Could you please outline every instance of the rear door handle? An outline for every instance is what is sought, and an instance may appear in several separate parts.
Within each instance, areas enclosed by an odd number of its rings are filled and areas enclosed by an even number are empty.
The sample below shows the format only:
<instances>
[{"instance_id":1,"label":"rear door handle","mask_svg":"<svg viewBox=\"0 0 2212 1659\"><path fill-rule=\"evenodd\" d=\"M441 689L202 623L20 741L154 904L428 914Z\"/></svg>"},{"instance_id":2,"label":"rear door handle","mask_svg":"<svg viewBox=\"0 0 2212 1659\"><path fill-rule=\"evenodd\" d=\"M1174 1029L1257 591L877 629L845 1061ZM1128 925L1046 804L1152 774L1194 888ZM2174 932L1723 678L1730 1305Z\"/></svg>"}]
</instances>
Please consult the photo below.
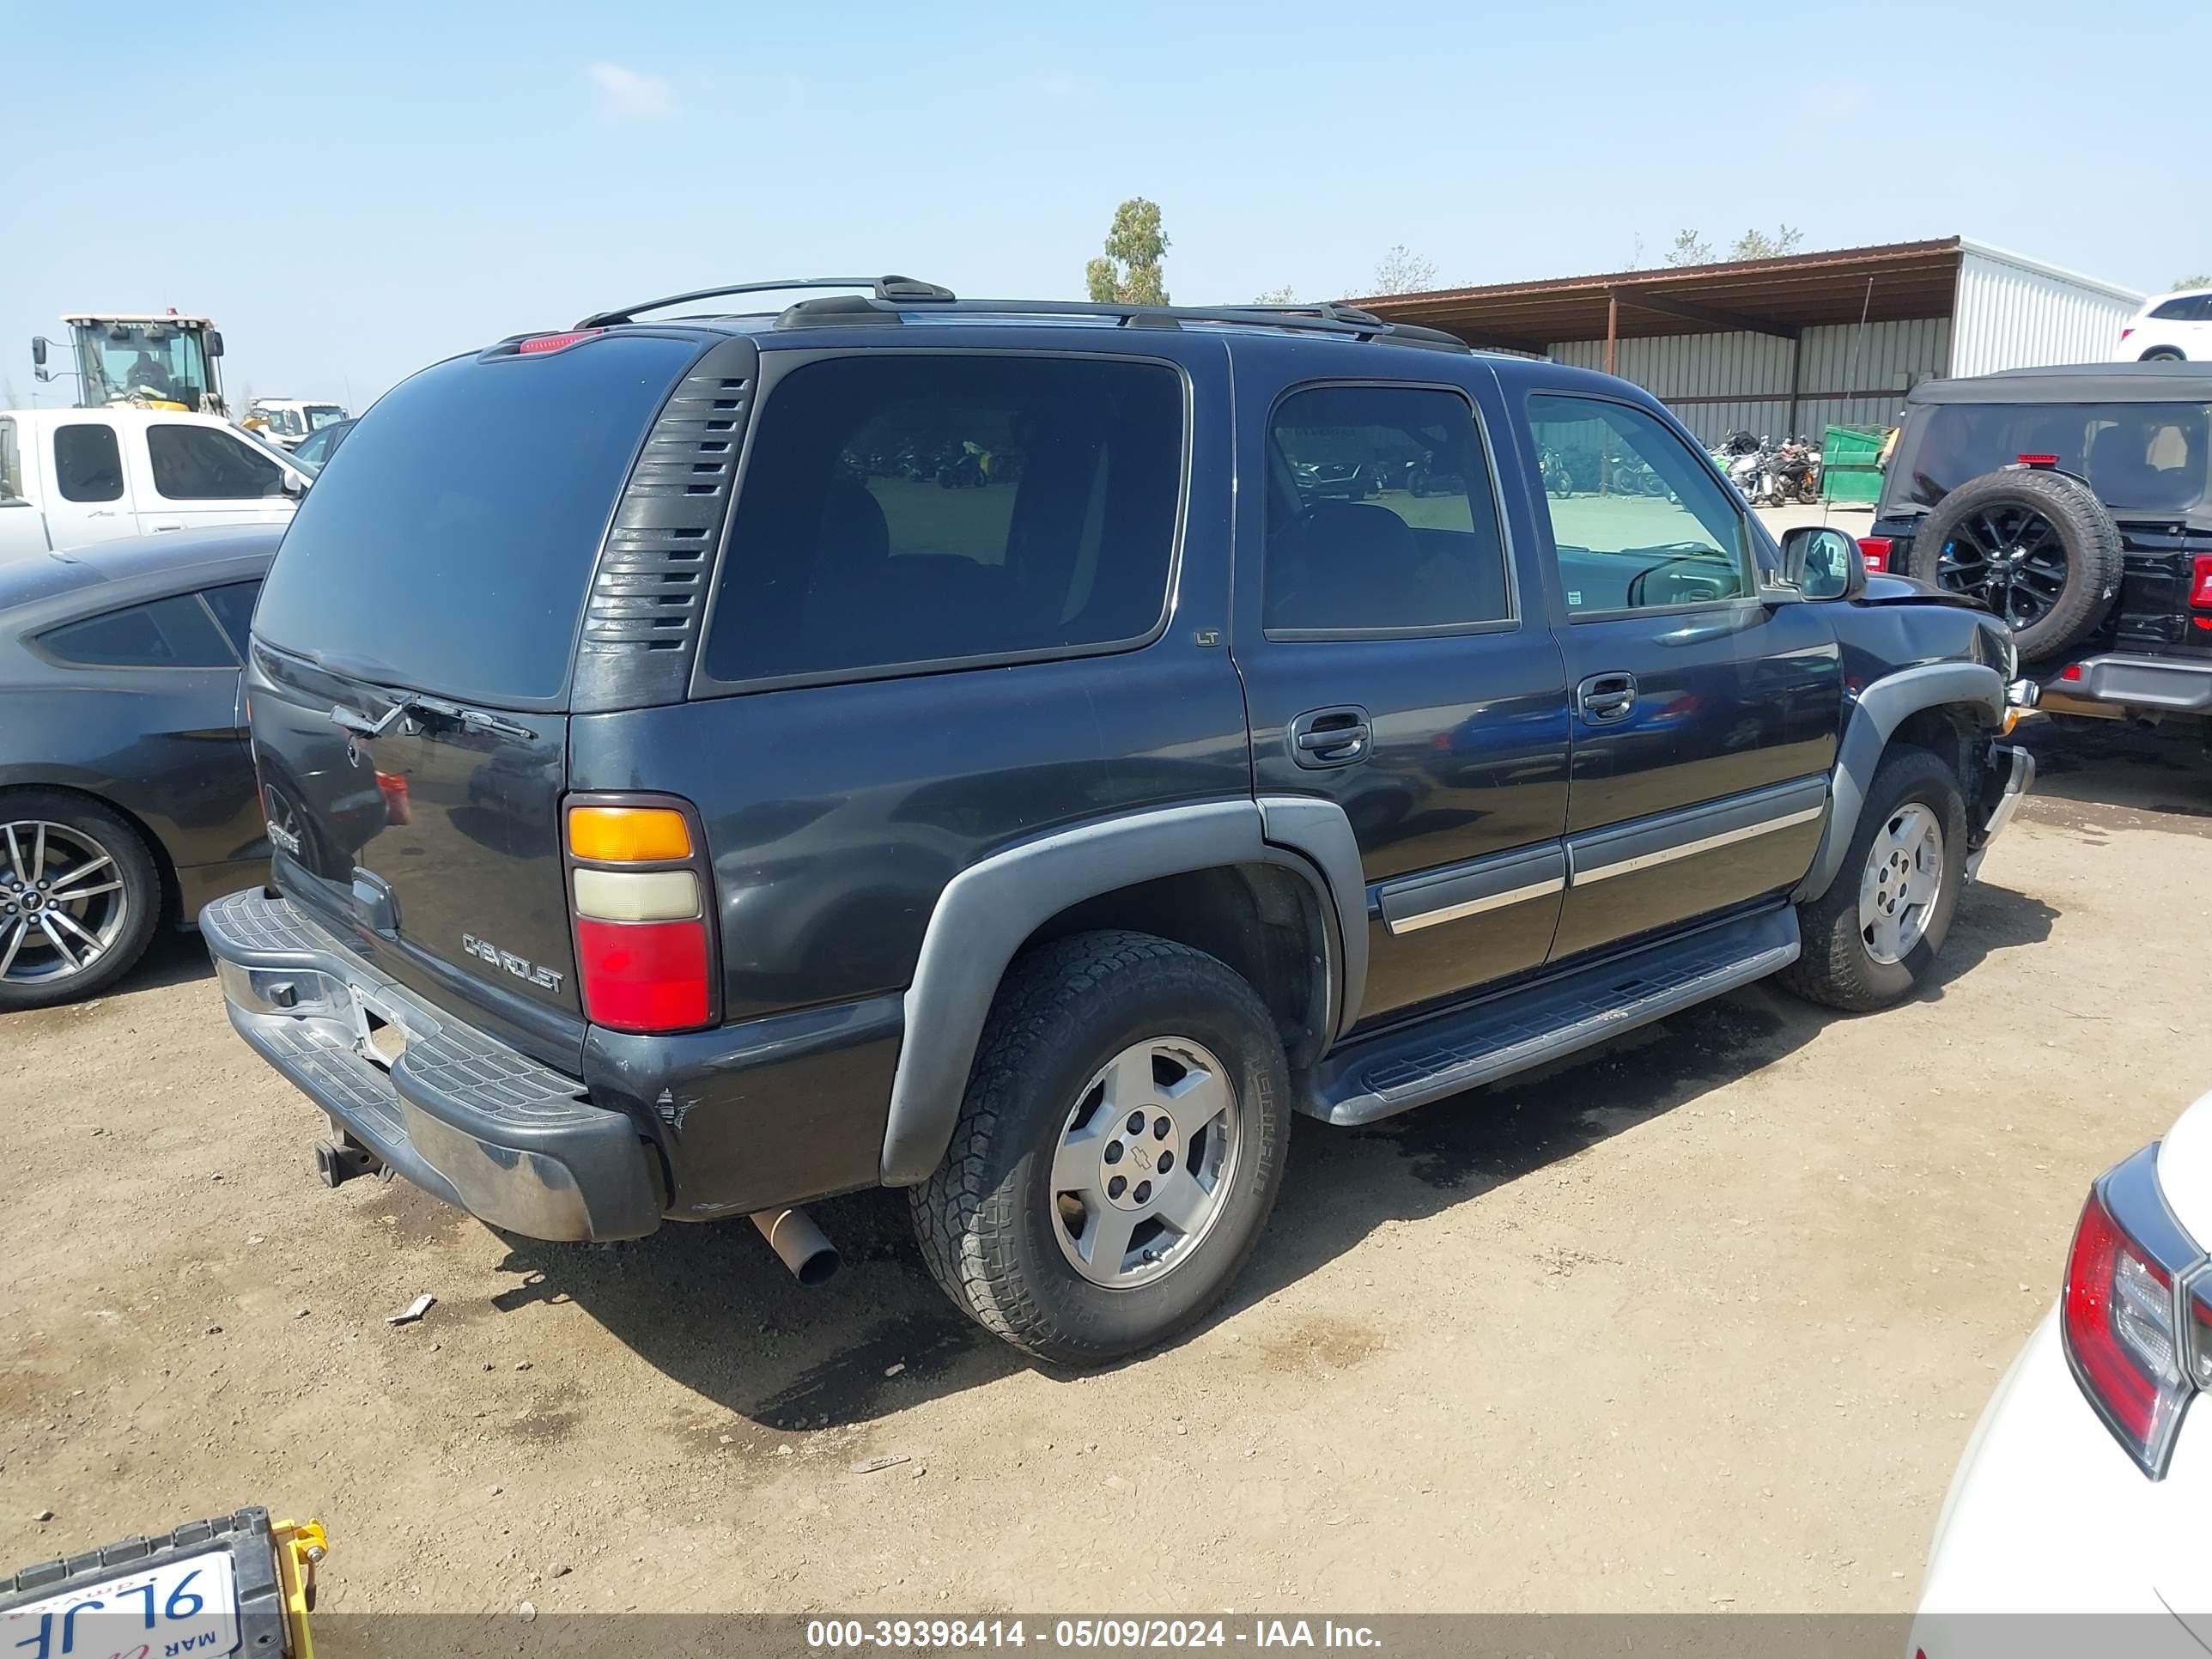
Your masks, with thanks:
<instances>
[{"instance_id":1,"label":"rear door handle","mask_svg":"<svg viewBox=\"0 0 2212 1659\"><path fill-rule=\"evenodd\" d=\"M1322 769L1352 764L1366 758L1372 747L1372 728L1366 710L1356 706L1341 706L1307 712L1294 718L1289 727L1292 759L1302 768Z\"/></svg>"},{"instance_id":2,"label":"rear door handle","mask_svg":"<svg viewBox=\"0 0 2212 1659\"><path fill-rule=\"evenodd\" d=\"M1639 692L1634 674L1625 672L1613 672L1587 677L1577 687L1577 708L1585 721L1593 724L1617 723L1632 713Z\"/></svg>"}]
</instances>

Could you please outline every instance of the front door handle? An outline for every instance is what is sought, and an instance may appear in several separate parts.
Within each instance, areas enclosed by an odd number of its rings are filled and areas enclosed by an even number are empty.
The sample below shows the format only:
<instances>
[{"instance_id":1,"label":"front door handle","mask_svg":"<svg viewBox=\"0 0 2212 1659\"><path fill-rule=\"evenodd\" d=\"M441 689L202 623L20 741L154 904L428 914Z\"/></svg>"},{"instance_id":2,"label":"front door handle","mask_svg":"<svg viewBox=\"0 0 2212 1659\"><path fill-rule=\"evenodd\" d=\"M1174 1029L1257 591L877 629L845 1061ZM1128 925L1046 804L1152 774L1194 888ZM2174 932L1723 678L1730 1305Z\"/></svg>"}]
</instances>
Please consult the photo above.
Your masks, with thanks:
<instances>
[{"instance_id":1,"label":"front door handle","mask_svg":"<svg viewBox=\"0 0 2212 1659\"><path fill-rule=\"evenodd\" d=\"M1372 748L1372 727L1365 709L1354 706L1341 706L1301 714L1289 724L1292 758L1298 766L1313 770L1350 765L1365 759Z\"/></svg>"},{"instance_id":2,"label":"front door handle","mask_svg":"<svg viewBox=\"0 0 2212 1659\"><path fill-rule=\"evenodd\" d=\"M1593 724L1612 724L1625 719L1632 712L1638 698L1638 684L1632 672L1613 672L1590 676L1579 682L1576 693L1577 708L1585 721Z\"/></svg>"}]
</instances>

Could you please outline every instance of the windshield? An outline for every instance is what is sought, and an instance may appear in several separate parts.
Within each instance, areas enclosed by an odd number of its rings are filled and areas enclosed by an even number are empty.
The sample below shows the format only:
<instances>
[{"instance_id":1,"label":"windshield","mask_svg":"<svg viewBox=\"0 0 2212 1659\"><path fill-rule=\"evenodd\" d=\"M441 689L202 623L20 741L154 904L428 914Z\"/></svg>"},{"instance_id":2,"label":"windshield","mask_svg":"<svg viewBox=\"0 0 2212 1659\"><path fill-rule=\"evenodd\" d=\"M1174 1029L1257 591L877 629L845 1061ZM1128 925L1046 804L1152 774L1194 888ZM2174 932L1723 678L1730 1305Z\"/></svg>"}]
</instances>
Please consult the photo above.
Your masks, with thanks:
<instances>
[{"instance_id":1,"label":"windshield","mask_svg":"<svg viewBox=\"0 0 2212 1659\"><path fill-rule=\"evenodd\" d=\"M179 403L195 412L204 408L208 389L208 373L200 336L196 328L182 328L172 322L81 325L75 327L85 405L98 406L137 398Z\"/></svg>"},{"instance_id":2,"label":"windshield","mask_svg":"<svg viewBox=\"0 0 2212 1659\"><path fill-rule=\"evenodd\" d=\"M2030 455L2054 455L2057 468L2086 477L2101 501L2118 510L2185 512L2204 501L2212 465L2212 406L2203 404L1941 404L1928 406L1907 428L1886 480L1884 511L1909 513L1935 506L1951 489Z\"/></svg>"},{"instance_id":3,"label":"windshield","mask_svg":"<svg viewBox=\"0 0 2212 1659\"><path fill-rule=\"evenodd\" d=\"M307 429L311 432L316 431L345 418L346 411L340 406L325 404L307 404L304 410Z\"/></svg>"},{"instance_id":4,"label":"windshield","mask_svg":"<svg viewBox=\"0 0 2212 1659\"><path fill-rule=\"evenodd\" d=\"M287 437L301 437L306 435L308 428L300 411L295 409L257 405L252 413L265 422L269 430Z\"/></svg>"}]
</instances>

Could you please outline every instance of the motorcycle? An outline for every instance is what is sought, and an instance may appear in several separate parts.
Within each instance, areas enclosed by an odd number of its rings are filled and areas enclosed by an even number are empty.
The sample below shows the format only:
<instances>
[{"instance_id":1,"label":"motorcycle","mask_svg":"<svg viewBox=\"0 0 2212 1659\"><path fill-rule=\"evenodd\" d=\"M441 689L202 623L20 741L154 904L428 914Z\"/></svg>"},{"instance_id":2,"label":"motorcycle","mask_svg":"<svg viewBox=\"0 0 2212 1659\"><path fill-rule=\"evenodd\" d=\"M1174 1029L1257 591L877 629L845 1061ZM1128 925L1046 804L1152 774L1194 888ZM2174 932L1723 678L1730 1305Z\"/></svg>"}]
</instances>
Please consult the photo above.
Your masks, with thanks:
<instances>
[{"instance_id":1,"label":"motorcycle","mask_svg":"<svg viewBox=\"0 0 2212 1659\"><path fill-rule=\"evenodd\" d=\"M1765 499L1771 505L1794 503L1815 504L1820 497L1821 453L1801 434L1779 446L1767 461L1765 471Z\"/></svg>"},{"instance_id":2,"label":"motorcycle","mask_svg":"<svg viewBox=\"0 0 2212 1659\"><path fill-rule=\"evenodd\" d=\"M1623 456L1611 460L1607 476L1610 492L1620 495L1659 497L1672 494L1667 485L1648 463L1640 459Z\"/></svg>"},{"instance_id":3,"label":"motorcycle","mask_svg":"<svg viewBox=\"0 0 2212 1659\"><path fill-rule=\"evenodd\" d=\"M941 489L985 488L989 481L983 453L963 446L961 449L949 455L939 464L935 479Z\"/></svg>"},{"instance_id":4,"label":"motorcycle","mask_svg":"<svg viewBox=\"0 0 2212 1659\"><path fill-rule=\"evenodd\" d=\"M1544 488L1548 496L1565 497L1573 493L1574 486L1572 473L1564 457L1555 451L1546 447L1540 453L1540 470Z\"/></svg>"},{"instance_id":5,"label":"motorcycle","mask_svg":"<svg viewBox=\"0 0 2212 1659\"><path fill-rule=\"evenodd\" d=\"M1713 460L1748 504L1758 504L1765 489L1765 473L1774 450L1765 436L1753 437L1748 431L1740 429L1728 434L1720 446L1710 452Z\"/></svg>"}]
</instances>

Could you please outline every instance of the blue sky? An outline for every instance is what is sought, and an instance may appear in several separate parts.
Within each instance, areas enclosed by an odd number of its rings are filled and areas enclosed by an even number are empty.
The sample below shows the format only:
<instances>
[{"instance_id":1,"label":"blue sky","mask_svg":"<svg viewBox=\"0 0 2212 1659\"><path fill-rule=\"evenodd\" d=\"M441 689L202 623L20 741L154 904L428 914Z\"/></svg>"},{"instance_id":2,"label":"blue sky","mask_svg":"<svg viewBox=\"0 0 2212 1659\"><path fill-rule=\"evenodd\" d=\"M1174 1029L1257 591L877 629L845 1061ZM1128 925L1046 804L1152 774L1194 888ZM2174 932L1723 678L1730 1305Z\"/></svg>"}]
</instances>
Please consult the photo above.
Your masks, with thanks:
<instances>
[{"instance_id":1,"label":"blue sky","mask_svg":"<svg viewBox=\"0 0 2212 1659\"><path fill-rule=\"evenodd\" d=\"M0 70L16 143L0 252L0 393L31 398L27 341L70 308L204 310L225 330L231 392L368 400L412 369L456 350L605 305L728 279L896 269L976 295L1074 296L1119 199L1143 193L1164 205L1175 299L1238 301L1285 283L1308 299L1362 292L1388 247L1407 243L1449 285L1622 268L1655 262L1684 225L1723 245L1748 226L1797 225L1808 249L1961 234L2147 291L2212 264L2204 108L2190 75L2154 69L2212 62L2212 8L2194 3L2130 14L2074 3L1644 4L1273 6L1251 18L1194 3L1055 7L541 3L100 5L0 0Z\"/></svg>"}]
</instances>

